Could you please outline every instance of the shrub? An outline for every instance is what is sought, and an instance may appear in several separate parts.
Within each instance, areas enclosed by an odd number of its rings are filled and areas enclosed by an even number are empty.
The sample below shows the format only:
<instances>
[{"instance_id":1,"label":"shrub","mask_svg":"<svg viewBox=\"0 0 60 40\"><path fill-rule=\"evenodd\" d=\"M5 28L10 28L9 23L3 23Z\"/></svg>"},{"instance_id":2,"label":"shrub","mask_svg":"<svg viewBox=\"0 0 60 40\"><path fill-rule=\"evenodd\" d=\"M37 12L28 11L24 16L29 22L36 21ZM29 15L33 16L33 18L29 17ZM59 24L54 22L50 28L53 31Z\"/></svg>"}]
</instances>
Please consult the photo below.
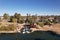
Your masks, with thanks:
<instances>
[{"instance_id":1,"label":"shrub","mask_svg":"<svg viewBox=\"0 0 60 40\"><path fill-rule=\"evenodd\" d=\"M11 26L2 26L0 27L0 31L12 31L17 28L16 27L16 26L9 25Z\"/></svg>"},{"instance_id":2,"label":"shrub","mask_svg":"<svg viewBox=\"0 0 60 40\"><path fill-rule=\"evenodd\" d=\"M5 26L1 26L0 29L0 31L4 31L6 29Z\"/></svg>"},{"instance_id":3,"label":"shrub","mask_svg":"<svg viewBox=\"0 0 60 40\"><path fill-rule=\"evenodd\" d=\"M42 27L44 26L44 23L42 22L37 23Z\"/></svg>"}]
</instances>

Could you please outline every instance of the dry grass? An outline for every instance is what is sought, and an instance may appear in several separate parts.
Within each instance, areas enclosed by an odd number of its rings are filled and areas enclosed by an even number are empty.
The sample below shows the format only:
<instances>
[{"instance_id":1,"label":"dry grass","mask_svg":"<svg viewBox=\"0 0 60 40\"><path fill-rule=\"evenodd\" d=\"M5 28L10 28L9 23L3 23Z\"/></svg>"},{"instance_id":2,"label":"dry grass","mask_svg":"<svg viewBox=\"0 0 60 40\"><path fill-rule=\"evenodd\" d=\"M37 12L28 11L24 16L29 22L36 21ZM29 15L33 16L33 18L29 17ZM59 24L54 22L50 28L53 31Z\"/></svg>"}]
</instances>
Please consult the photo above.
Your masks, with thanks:
<instances>
[{"instance_id":1,"label":"dry grass","mask_svg":"<svg viewBox=\"0 0 60 40\"><path fill-rule=\"evenodd\" d=\"M55 33L60 34L60 24L54 24L53 27L52 31L57 32Z\"/></svg>"}]
</instances>

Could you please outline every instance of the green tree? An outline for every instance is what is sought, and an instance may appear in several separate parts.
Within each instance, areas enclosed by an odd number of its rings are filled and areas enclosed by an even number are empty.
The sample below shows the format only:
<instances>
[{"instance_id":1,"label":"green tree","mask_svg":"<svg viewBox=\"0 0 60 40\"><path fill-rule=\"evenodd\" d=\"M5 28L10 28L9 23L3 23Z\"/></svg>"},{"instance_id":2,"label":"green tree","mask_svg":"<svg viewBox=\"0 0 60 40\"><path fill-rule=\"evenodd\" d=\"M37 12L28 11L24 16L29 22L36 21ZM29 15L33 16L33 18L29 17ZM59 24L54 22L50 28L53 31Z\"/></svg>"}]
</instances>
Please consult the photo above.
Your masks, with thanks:
<instances>
[{"instance_id":1,"label":"green tree","mask_svg":"<svg viewBox=\"0 0 60 40\"><path fill-rule=\"evenodd\" d=\"M13 17L15 16L10 16L10 22L18 23L17 22L17 18Z\"/></svg>"},{"instance_id":2,"label":"green tree","mask_svg":"<svg viewBox=\"0 0 60 40\"><path fill-rule=\"evenodd\" d=\"M15 13L14 16L15 18L19 19L21 15L17 13Z\"/></svg>"},{"instance_id":3,"label":"green tree","mask_svg":"<svg viewBox=\"0 0 60 40\"><path fill-rule=\"evenodd\" d=\"M11 20L15 17L14 16L10 16L10 22L14 22Z\"/></svg>"},{"instance_id":4,"label":"green tree","mask_svg":"<svg viewBox=\"0 0 60 40\"><path fill-rule=\"evenodd\" d=\"M16 17L18 24L20 21L20 19L21 15L17 13L15 13L14 16L15 19Z\"/></svg>"},{"instance_id":5,"label":"green tree","mask_svg":"<svg viewBox=\"0 0 60 40\"><path fill-rule=\"evenodd\" d=\"M18 24L19 23L24 23L25 21L23 16L20 16Z\"/></svg>"},{"instance_id":6,"label":"green tree","mask_svg":"<svg viewBox=\"0 0 60 40\"><path fill-rule=\"evenodd\" d=\"M5 18L3 19L8 19L9 17L10 16L6 13L4 13L3 17Z\"/></svg>"},{"instance_id":7,"label":"green tree","mask_svg":"<svg viewBox=\"0 0 60 40\"><path fill-rule=\"evenodd\" d=\"M55 17L54 16L53 23L57 23L57 18Z\"/></svg>"}]
</instances>

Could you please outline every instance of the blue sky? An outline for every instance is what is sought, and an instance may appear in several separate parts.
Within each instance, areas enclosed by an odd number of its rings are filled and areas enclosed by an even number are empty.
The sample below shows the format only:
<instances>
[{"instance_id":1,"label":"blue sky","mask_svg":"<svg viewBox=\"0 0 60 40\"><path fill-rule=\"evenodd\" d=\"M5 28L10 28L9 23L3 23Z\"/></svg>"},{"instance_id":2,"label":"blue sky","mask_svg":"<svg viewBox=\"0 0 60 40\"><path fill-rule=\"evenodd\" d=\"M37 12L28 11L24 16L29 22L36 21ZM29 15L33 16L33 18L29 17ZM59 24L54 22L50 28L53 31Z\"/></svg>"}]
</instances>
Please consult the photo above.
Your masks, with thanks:
<instances>
[{"instance_id":1,"label":"blue sky","mask_svg":"<svg viewBox=\"0 0 60 40\"><path fill-rule=\"evenodd\" d=\"M22 15L26 15L27 13L33 15L35 14L40 15L60 15L60 0L0 0L0 15L4 15L2 14L7 13L10 15L14 15L15 12L20 13Z\"/></svg>"}]
</instances>

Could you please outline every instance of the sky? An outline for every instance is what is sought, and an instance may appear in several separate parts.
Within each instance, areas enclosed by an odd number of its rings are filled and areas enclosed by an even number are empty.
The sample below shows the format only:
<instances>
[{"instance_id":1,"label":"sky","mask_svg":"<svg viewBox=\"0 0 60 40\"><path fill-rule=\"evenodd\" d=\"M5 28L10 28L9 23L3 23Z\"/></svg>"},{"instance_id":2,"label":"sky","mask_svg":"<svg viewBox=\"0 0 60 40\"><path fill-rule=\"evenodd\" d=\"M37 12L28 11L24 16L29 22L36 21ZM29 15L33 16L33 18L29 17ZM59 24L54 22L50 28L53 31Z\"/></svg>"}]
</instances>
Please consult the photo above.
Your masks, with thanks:
<instances>
[{"instance_id":1,"label":"sky","mask_svg":"<svg viewBox=\"0 0 60 40\"><path fill-rule=\"evenodd\" d=\"M38 15L60 15L60 0L0 0L0 16L1 16L5 13L9 14L10 15L14 15L17 11L17 13L21 13L20 14L25 16L27 13L33 15L37 14Z\"/></svg>"}]
</instances>

